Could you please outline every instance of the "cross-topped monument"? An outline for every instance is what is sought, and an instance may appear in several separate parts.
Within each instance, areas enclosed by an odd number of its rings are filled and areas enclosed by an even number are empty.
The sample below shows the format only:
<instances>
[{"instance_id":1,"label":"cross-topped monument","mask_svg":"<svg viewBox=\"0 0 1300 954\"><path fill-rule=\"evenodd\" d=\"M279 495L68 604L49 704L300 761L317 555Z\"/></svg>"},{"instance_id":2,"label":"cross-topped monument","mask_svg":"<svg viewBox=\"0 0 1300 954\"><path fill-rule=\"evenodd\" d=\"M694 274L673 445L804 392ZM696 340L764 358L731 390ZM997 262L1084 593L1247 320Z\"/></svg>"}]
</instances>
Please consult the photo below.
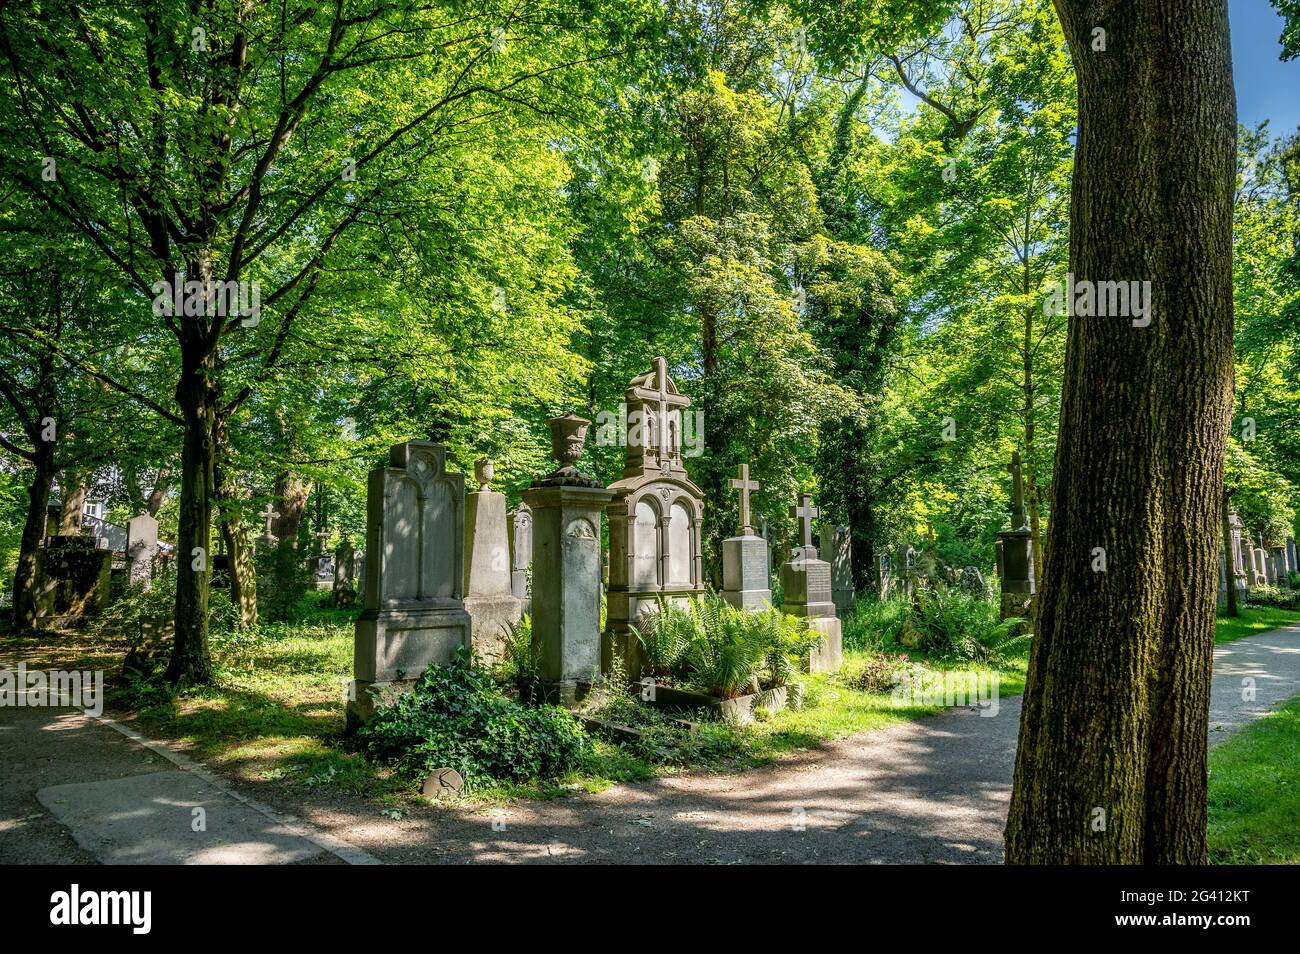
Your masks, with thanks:
<instances>
[{"instance_id":1,"label":"cross-topped monument","mask_svg":"<svg viewBox=\"0 0 1300 954\"><path fill-rule=\"evenodd\" d=\"M1017 530L1023 529L1029 524L1025 505L1023 481L1020 456L1018 451L1013 451L1012 460L1009 469L1012 475L1013 483L1012 529Z\"/></svg>"},{"instance_id":2,"label":"cross-topped monument","mask_svg":"<svg viewBox=\"0 0 1300 954\"><path fill-rule=\"evenodd\" d=\"M746 537L754 534L750 518L750 492L760 489L760 483L749 479L749 468L747 463L741 463L739 467L739 477L729 481L731 488L740 491L740 512L741 534Z\"/></svg>"},{"instance_id":3,"label":"cross-topped monument","mask_svg":"<svg viewBox=\"0 0 1300 954\"><path fill-rule=\"evenodd\" d=\"M681 460L681 412L691 404L690 399L680 392L670 376L666 359L661 356L654 359L651 370L634 378L627 391L628 420L629 424L628 444L629 452L624 472L625 477L654 470L664 473L685 473Z\"/></svg>"},{"instance_id":4,"label":"cross-topped monument","mask_svg":"<svg viewBox=\"0 0 1300 954\"><path fill-rule=\"evenodd\" d=\"M811 495L805 493L800 495L800 505L791 507L790 514L800 520L800 535L801 547L808 553L813 553L812 530L812 522L820 517L820 510L813 505Z\"/></svg>"},{"instance_id":5,"label":"cross-topped monument","mask_svg":"<svg viewBox=\"0 0 1300 954\"><path fill-rule=\"evenodd\" d=\"M270 502L268 501L266 506L266 510L260 514L264 519L264 536L268 538L272 536L271 527L272 520L281 515L274 511Z\"/></svg>"}]
</instances>

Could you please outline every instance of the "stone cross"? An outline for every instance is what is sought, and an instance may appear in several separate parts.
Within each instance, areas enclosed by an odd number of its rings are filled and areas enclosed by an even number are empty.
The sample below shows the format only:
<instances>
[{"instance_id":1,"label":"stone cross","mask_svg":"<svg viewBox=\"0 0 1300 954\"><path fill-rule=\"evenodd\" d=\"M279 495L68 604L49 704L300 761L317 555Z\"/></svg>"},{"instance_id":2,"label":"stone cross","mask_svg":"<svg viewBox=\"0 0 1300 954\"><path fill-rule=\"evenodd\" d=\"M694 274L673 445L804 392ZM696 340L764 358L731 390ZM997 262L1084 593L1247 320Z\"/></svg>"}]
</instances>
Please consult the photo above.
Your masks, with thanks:
<instances>
[{"instance_id":1,"label":"stone cross","mask_svg":"<svg viewBox=\"0 0 1300 954\"><path fill-rule=\"evenodd\" d=\"M1023 483L1019 451L1013 451L1012 462L1009 467L1013 480L1012 529L1022 529L1027 525L1028 519L1026 514Z\"/></svg>"},{"instance_id":2,"label":"stone cross","mask_svg":"<svg viewBox=\"0 0 1300 954\"><path fill-rule=\"evenodd\" d=\"M661 460L667 460L674 454L673 436L668 425L668 414L670 393L667 388L668 378L666 359L661 356L655 359L655 375L654 384L659 406L658 423L658 431L660 454Z\"/></svg>"},{"instance_id":3,"label":"stone cross","mask_svg":"<svg viewBox=\"0 0 1300 954\"><path fill-rule=\"evenodd\" d=\"M271 530L271 523L273 519L278 517L280 514L274 511L270 502L268 501L265 511L260 514L264 519L264 535L269 538L272 535Z\"/></svg>"},{"instance_id":4,"label":"stone cross","mask_svg":"<svg viewBox=\"0 0 1300 954\"><path fill-rule=\"evenodd\" d=\"M740 491L740 503L741 535L750 537L754 533L750 520L750 492L758 490L761 485L756 481L750 480L748 464L742 463L739 467L739 477L729 482L731 488Z\"/></svg>"},{"instance_id":5,"label":"stone cross","mask_svg":"<svg viewBox=\"0 0 1300 954\"><path fill-rule=\"evenodd\" d=\"M800 534L802 547L810 551L812 547L812 522L820 516L820 510L812 505L811 496L805 493L800 496L801 505L791 508L790 515L799 519L801 523Z\"/></svg>"}]
</instances>

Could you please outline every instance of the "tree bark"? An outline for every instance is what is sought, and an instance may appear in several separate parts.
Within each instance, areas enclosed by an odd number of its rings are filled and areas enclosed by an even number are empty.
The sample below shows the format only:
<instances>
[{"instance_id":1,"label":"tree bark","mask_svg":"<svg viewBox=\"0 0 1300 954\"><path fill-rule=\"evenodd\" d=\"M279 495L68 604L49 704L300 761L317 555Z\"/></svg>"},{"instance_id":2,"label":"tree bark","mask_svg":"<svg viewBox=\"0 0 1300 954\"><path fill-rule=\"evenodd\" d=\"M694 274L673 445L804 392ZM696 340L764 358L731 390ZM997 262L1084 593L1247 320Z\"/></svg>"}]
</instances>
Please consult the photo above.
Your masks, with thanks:
<instances>
[{"instance_id":1,"label":"tree bark","mask_svg":"<svg viewBox=\"0 0 1300 954\"><path fill-rule=\"evenodd\" d=\"M175 640L166 678L174 684L202 684L210 681L212 670L208 642L208 611L211 553L211 501L214 495L215 424L218 401L214 355L203 342L192 337L182 345L182 372L175 394L184 422L177 553L177 588L175 612Z\"/></svg>"},{"instance_id":2,"label":"tree bark","mask_svg":"<svg viewBox=\"0 0 1300 954\"><path fill-rule=\"evenodd\" d=\"M1070 265L1075 281L1151 281L1150 325L1138 328L1122 316L1070 318L1045 573L1024 700L1014 785L1006 833L1006 857L1010 863L1206 863L1206 750L1222 480L1233 387L1232 213L1236 128L1226 0L1102 2L1098 0L1055 0L1079 78L1080 121L1071 208ZM1106 50L1093 49L1097 27L1106 32ZM1096 572L1097 546L1105 549L1107 570Z\"/></svg>"},{"instance_id":3,"label":"tree bark","mask_svg":"<svg viewBox=\"0 0 1300 954\"><path fill-rule=\"evenodd\" d=\"M37 433L33 439L33 475L27 489L29 503L21 538L19 555L15 572L13 596L13 616L15 628L21 630L34 627L37 617L37 581L35 572L37 552L45 535L52 484L55 473L54 442L42 441Z\"/></svg>"},{"instance_id":4,"label":"tree bark","mask_svg":"<svg viewBox=\"0 0 1300 954\"><path fill-rule=\"evenodd\" d=\"M250 631L258 626L258 613L256 593L256 574L252 548L235 489L230 479L227 462L229 445L225 421L223 417L217 424L217 455L214 467L214 479L219 510L219 524L229 561L230 573L230 599L240 612L240 627Z\"/></svg>"},{"instance_id":5,"label":"tree bark","mask_svg":"<svg viewBox=\"0 0 1300 954\"><path fill-rule=\"evenodd\" d=\"M64 470L64 476L60 483L60 533L66 535L75 535L80 533L83 527L84 507L87 491L87 476L83 471Z\"/></svg>"}]
</instances>

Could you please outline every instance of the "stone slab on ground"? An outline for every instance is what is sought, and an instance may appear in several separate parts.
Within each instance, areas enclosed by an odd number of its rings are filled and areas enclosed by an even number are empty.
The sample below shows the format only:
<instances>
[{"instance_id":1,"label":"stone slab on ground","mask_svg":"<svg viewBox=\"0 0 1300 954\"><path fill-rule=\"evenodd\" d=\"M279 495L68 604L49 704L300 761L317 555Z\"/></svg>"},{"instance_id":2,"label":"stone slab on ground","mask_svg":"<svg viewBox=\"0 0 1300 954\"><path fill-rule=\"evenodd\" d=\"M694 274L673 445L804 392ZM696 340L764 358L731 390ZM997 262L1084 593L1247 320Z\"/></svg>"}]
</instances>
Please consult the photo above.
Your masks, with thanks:
<instances>
[{"instance_id":1,"label":"stone slab on ground","mask_svg":"<svg viewBox=\"0 0 1300 954\"><path fill-rule=\"evenodd\" d=\"M38 801L69 829L78 845L105 864L292 864L323 854L323 849L220 790L202 778L186 771L159 771L117 779L50 786L35 793ZM193 831L194 808L203 808L205 830Z\"/></svg>"}]
</instances>

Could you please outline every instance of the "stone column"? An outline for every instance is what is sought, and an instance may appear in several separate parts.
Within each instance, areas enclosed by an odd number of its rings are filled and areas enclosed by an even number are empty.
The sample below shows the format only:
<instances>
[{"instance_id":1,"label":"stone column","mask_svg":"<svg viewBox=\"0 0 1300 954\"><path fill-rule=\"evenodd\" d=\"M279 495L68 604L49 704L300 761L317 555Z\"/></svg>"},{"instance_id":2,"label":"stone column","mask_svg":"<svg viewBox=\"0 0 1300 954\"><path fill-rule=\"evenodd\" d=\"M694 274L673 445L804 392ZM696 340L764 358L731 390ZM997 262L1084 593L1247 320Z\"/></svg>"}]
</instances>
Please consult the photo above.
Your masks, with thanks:
<instances>
[{"instance_id":1,"label":"stone column","mask_svg":"<svg viewBox=\"0 0 1300 954\"><path fill-rule=\"evenodd\" d=\"M553 452L562 467L525 490L522 497L532 512L534 560L532 603L532 634L542 694L547 700L573 707L601 675L600 595L602 580L600 516L615 494L577 470L574 465L581 452L589 422L572 414L551 420Z\"/></svg>"}]
</instances>

